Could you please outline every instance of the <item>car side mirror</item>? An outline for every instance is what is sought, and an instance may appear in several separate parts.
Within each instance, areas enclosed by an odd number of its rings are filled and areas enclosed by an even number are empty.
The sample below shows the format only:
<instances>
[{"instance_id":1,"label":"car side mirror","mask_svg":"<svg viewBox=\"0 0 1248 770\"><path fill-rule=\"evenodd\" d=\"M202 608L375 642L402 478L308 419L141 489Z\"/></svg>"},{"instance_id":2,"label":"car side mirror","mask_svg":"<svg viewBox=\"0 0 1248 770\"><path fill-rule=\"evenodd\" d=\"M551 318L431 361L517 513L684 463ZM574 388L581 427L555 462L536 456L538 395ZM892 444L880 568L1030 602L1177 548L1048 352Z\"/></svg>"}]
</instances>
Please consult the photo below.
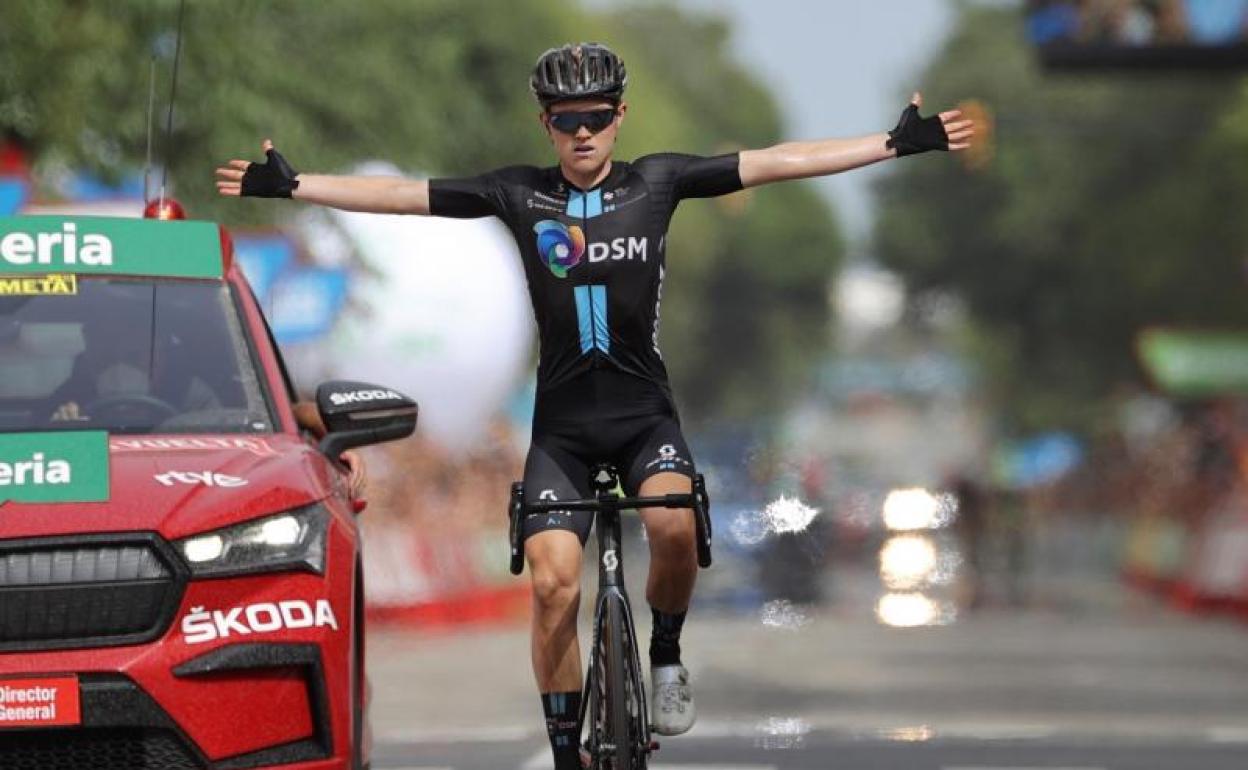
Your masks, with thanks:
<instances>
[{"instance_id":1,"label":"car side mirror","mask_svg":"<svg viewBox=\"0 0 1248 770\"><path fill-rule=\"evenodd\" d=\"M346 449L405 438L413 433L417 424L418 408L416 402L395 390L367 383L351 381L330 381L320 385L315 393L318 411L327 431L319 446L320 451L335 459Z\"/></svg>"}]
</instances>

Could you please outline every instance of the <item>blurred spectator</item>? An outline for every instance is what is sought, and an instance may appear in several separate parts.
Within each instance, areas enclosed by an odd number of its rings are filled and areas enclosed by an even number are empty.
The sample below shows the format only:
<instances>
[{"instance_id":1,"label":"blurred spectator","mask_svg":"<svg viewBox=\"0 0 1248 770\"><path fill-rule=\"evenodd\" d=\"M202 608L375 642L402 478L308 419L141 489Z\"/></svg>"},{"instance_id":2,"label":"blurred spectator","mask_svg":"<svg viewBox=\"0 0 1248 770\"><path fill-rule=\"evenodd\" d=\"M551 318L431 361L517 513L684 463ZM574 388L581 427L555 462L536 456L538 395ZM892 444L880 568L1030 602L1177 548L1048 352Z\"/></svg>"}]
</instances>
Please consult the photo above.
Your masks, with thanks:
<instances>
[{"instance_id":1,"label":"blurred spectator","mask_svg":"<svg viewBox=\"0 0 1248 770\"><path fill-rule=\"evenodd\" d=\"M1068 41L1103 43L1133 47L1189 43L1200 45L1225 45L1241 42L1248 36L1248 0L1032 0L1028 3L1027 26L1028 39L1039 45Z\"/></svg>"},{"instance_id":2,"label":"blurred spectator","mask_svg":"<svg viewBox=\"0 0 1248 770\"><path fill-rule=\"evenodd\" d=\"M1122 401L1118 417L1118 428L1122 434L1128 454L1134 459L1142 458L1147 455L1157 440L1174 427L1177 416L1171 405L1163 398L1143 392L1129 390L1119 394Z\"/></svg>"},{"instance_id":3,"label":"blurred spectator","mask_svg":"<svg viewBox=\"0 0 1248 770\"><path fill-rule=\"evenodd\" d=\"M1209 522L1230 506L1242 506L1239 496L1248 481L1248 423L1244 397L1227 397L1173 407L1162 396L1144 396L1124 390L1113 429L1095 438L1085 467L1062 481L1056 493L1025 500L1028 517L1068 522L1080 517L1107 525L1121 536L1120 546L1113 552L1114 565L1140 584L1167 591L1183 579L1195 543L1200 543Z\"/></svg>"},{"instance_id":4,"label":"blurred spectator","mask_svg":"<svg viewBox=\"0 0 1248 770\"><path fill-rule=\"evenodd\" d=\"M1117 43L1134 46L1140 46L1152 44L1157 36L1158 27L1157 8L1153 3L1134 2L1130 0L1116 0L1109 11L1106 30L1113 41Z\"/></svg>"},{"instance_id":5,"label":"blurred spectator","mask_svg":"<svg viewBox=\"0 0 1248 770\"><path fill-rule=\"evenodd\" d=\"M376 481L371 485L369 517L396 519L417 524L423 532L431 534L463 534L505 530L510 484L522 476L523 457L516 449L506 422L498 421L492 425L488 440L471 453L463 456L453 455L423 435L366 450L371 475Z\"/></svg>"},{"instance_id":6,"label":"blurred spectator","mask_svg":"<svg viewBox=\"0 0 1248 770\"><path fill-rule=\"evenodd\" d=\"M1220 45L1231 43L1243 38L1248 32L1248 0L1184 0L1183 5L1188 30L1193 41L1203 44Z\"/></svg>"},{"instance_id":7,"label":"blurred spectator","mask_svg":"<svg viewBox=\"0 0 1248 770\"><path fill-rule=\"evenodd\" d=\"M1073 39L1078 35L1080 27L1080 17L1078 5L1074 0L1033 0L1029 5L1029 12L1026 23L1027 36L1033 43L1041 45Z\"/></svg>"},{"instance_id":8,"label":"blurred spectator","mask_svg":"<svg viewBox=\"0 0 1248 770\"><path fill-rule=\"evenodd\" d=\"M977 609L983 602L984 545L987 522L987 494L978 482L966 473L959 473L947 485L956 500L957 514L954 524L959 541L965 568L962 575L963 583L961 600L963 605L969 609Z\"/></svg>"},{"instance_id":9,"label":"blurred spectator","mask_svg":"<svg viewBox=\"0 0 1248 770\"><path fill-rule=\"evenodd\" d=\"M1195 457L1195 470L1200 486L1201 508L1209 507L1227 493L1236 484L1239 474L1237 451L1237 407L1232 399L1219 399L1205 407L1199 414L1197 426L1197 445Z\"/></svg>"}]
</instances>

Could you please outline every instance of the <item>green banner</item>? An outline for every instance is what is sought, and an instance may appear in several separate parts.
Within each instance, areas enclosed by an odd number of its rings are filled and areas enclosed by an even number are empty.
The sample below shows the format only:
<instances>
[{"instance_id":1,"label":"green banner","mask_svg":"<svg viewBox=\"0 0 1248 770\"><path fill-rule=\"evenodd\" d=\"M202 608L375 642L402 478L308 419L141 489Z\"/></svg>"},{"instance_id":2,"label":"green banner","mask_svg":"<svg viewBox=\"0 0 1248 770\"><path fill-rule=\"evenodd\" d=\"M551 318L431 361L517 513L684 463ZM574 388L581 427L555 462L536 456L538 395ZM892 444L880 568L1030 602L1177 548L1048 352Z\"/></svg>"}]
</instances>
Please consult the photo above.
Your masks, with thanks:
<instances>
[{"instance_id":1,"label":"green banner","mask_svg":"<svg viewBox=\"0 0 1248 770\"><path fill-rule=\"evenodd\" d=\"M1155 329L1142 332L1137 343L1140 360L1156 384L1165 391L1177 395L1198 397L1242 393L1248 393L1248 333L1241 332L1187 331Z\"/></svg>"},{"instance_id":2,"label":"green banner","mask_svg":"<svg viewBox=\"0 0 1248 770\"><path fill-rule=\"evenodd\" d=\"M90 502L106 501L109 497L109 450L107 433L103 431L82 431L78 432L60 432L0 434L0 503L10 501L37 503Z\"/></svg>"},{"instance_id":3,"label":"green banner","mask_svg":"<svg viewBox=\"0 0 1248 770\"><path fill-rule=\"evenodd\" d=\"M193 278L222 278L223 263L218 225L201 221L170 221L100 217L40 216L0 217L0 275L55 274L91 274Z\"/></svg>"}]
</instances>

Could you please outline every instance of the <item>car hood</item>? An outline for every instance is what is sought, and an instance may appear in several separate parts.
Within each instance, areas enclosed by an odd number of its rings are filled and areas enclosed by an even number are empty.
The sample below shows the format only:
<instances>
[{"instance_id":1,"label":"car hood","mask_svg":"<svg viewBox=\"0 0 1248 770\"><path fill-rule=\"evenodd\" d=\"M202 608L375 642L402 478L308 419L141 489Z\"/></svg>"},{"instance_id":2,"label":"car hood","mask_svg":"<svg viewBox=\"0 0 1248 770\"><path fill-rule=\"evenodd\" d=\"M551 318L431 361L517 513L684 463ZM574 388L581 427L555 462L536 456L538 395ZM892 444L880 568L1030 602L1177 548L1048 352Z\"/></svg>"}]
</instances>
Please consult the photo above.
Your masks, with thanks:
<instances>
[{"instance_id":1,"label":"car hood","mask_svg":"<svg viewBox=\"0 0 1248 770\"><path fill-rule=\"evenodd\" d=\"M41 504L9 502L0 503L0 539L142 530L156 531L171 540L315 502L329 495L336 482L323 455L301 438L292 435L279 434L262 436L110 436L109 498L106 502Z\"/></svg>"}]
</instances>

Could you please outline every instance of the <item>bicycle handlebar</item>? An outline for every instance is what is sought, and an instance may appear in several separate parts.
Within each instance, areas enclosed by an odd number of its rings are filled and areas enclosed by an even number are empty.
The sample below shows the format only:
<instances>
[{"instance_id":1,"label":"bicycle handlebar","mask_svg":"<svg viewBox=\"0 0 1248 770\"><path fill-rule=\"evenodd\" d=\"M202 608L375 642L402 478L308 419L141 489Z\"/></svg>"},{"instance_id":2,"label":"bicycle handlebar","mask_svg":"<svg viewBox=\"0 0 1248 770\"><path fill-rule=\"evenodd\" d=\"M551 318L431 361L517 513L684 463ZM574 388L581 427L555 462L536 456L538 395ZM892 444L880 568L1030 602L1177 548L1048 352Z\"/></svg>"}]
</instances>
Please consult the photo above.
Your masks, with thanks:
<instances>
[{"instance_id":1,"label":"bicycle handlebar","mask_svg":"<svg viewBox=\"0 0 1248 770\"><path fill-rule=\"evenodd\" d=\"M688 493L646 497L620 497L612 494L598 498L564 501L536 501L524 503L524 515L532 515L554 511L564 511L568 510L589 511L616 510L657 507L674 508L694 508L696 504L695 495Z\"/></svg>"},{"instance_id":2,"label":"bicycle handlebar","mask_svg":"<svg viewBox=\"0 0 1248 770\"><path fill-rule=\"evenodd\" d=\"M709 512L710 503L702 475L698 474L693 481L694 492L645 497L620 497L612 493L600 493L597 498L563 501L551 500L525 501L523 482L513 482L509 510L510 570L513 575L521 574L524 562L523 547L523 522L528 516L555 511L616 511L626 509L660 507L693 509L695 519L697 560L699 567L708 568L712 563L711 545L712 539L712 524Z\"/></svg>"}]
</instances>

